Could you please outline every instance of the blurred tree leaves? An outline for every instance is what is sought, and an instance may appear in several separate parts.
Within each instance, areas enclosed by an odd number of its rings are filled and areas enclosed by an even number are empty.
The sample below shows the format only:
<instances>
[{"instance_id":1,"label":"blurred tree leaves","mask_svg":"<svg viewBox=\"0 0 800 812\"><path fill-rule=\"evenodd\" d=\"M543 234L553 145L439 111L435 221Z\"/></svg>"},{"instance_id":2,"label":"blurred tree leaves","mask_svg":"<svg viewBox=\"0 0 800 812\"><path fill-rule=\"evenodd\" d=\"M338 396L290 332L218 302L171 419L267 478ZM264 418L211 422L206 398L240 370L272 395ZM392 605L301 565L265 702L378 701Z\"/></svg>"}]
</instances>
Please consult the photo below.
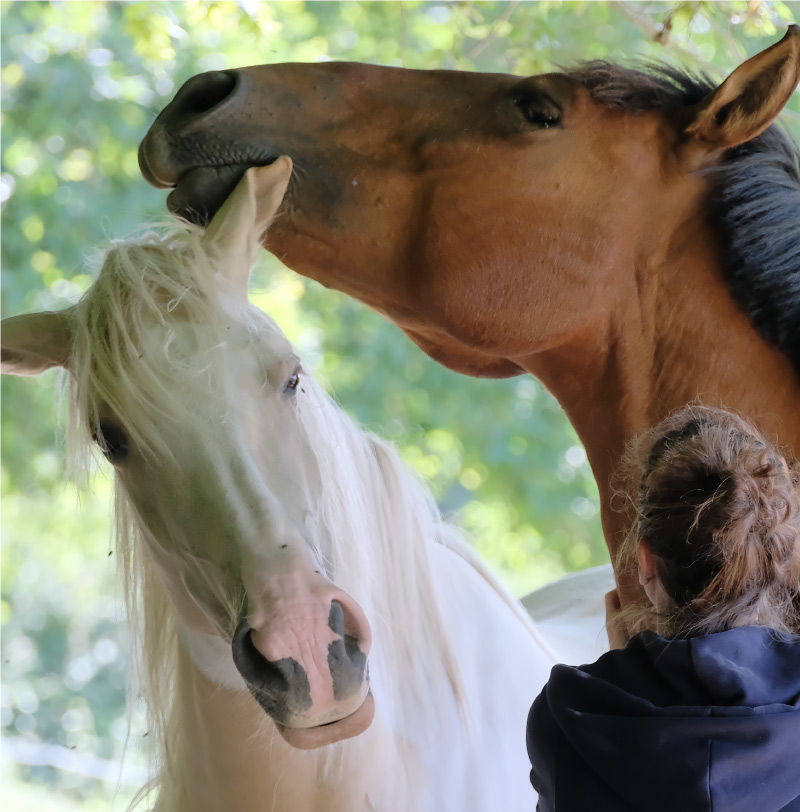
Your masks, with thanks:
<instances>
[{"instance_id":1,"label":"blurred tree leaves","mask_svg":"<svg viewBox=\"0 0 800 812\"><path fill-rule=\"evenodd\" d=\"M411 67L534 73L592 58L668 60L721 75L775 40L797 15L798 3L756 2L314 2L189 2L178 3L2 2L2 13L2 296L3 315L68 305L88 287L94 247L165 216L164 193L150 188L138 175L137 146L151 121L185 79L200 71L269 62L341 59ZM254 280L253 299L276 317L353 416L395 440L407 461L428 477L444 510L457 512L484 554L503 569L519 591L568 571L607 560L597 515L597 492L576 436L550 395L531 377L499 382L469 380L437 367L397 330L360 305L292 274L265 255ZM12 689L5 694L2 722L20 736L72 746L75 741L95 755L114 756L125 643L109 614L105 485L78 515L73 495L59 484L65 475L55 435L53 375L39 379L2 381L3 605L5 676ZM795 96L786 119L795 130L800 109ZM97 680L115 687L111 697ZM84 665L69 665L86 654Z\"/></svg>"}]
</instances>

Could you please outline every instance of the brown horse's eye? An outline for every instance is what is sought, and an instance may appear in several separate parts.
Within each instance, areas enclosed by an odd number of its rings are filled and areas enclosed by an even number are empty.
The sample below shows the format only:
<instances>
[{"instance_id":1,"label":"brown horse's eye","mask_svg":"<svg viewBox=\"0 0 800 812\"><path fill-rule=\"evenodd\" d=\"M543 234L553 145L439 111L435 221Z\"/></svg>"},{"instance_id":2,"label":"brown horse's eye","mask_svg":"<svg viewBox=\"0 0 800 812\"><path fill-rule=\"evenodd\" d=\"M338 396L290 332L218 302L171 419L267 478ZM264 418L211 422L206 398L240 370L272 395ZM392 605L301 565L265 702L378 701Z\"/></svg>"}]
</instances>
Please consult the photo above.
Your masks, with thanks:
<instances>
[{"instance_id":1,"label":"brown horse's eye","mask_svg":"<svg viewBox=\"0 0 800 812\"><path fill-rule=\"evenodd\" d=\"M547 129L560 126L562 113L560 107L547 95L541 92L530 92L519 96L515 99L515 103L527 121L543 129Z\"/></svg>"},{"instance_id":2,"label":"brown horse's eye","mask_svg":"<svg viewBox=\"0 0 800 812\"><path fill-rule=\"evenodd\" d=\"M128 439L122 428L109 420L101 420L92 434L93 438L108 461L115 465L121 462L127 457L129 449Z\"/></svg>"},{"instance_id":3,"label":"brown horse's eye","mask_svg":"<svg viewBox=\"0 0 800 812\"><path fill-rule=\"evenodd\" d=\"M551 128L559 125L560 121L559 117L549 112L537 109L535 105L528 105L520 103L520 107L525 117L529 122L545 129Z\"/></svg>"}]
</instances>

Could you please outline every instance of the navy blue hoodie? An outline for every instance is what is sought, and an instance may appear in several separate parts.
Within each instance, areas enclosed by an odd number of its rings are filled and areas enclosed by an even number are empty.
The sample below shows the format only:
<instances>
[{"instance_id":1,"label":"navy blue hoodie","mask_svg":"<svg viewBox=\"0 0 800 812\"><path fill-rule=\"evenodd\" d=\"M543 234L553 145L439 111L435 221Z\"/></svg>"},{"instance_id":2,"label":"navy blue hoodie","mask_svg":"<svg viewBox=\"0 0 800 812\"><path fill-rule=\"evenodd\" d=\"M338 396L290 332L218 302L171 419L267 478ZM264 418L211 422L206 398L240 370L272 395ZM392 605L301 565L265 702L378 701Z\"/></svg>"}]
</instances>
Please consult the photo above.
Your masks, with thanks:
<instances>
[{"instance_id":1,"label":"navy blue hoodie","mask_svg":"<svg viewBox=\"0 0 800 812\"><path fill-rule=\"evenodd\" d=\"M528 719L527 739L532 783L539 794L538 812L800 812L800 637L761 627L745 627L691 639L671 641L647 631L634 637L624 649L610 651L593 664L576 667L556 665L545 688L533 704Z\"/></svg>"}]
</instances>

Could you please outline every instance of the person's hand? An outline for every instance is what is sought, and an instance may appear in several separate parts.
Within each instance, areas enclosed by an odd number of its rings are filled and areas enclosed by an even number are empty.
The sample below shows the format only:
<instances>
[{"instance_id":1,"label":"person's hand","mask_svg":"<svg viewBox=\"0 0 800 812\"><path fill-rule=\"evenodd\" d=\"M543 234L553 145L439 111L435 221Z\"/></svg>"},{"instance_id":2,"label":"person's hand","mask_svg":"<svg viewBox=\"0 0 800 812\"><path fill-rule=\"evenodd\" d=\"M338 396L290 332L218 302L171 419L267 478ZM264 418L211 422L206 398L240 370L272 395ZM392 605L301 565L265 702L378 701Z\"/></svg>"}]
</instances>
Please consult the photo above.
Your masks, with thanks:
<instances>
[{"instance_id":1,"label":"person's hand","mask_svg":"<svg viewBox=\"0 0 800 812\"><path fill-rule=\"evenodd\" d=\"M621 612L621 604L619 594L616 588L605 594L606 622L606 629L608 636L610 648L613 649L623 648L627 645L629 638L628 631L624 623Z\"/></svg>"}]
</instances>

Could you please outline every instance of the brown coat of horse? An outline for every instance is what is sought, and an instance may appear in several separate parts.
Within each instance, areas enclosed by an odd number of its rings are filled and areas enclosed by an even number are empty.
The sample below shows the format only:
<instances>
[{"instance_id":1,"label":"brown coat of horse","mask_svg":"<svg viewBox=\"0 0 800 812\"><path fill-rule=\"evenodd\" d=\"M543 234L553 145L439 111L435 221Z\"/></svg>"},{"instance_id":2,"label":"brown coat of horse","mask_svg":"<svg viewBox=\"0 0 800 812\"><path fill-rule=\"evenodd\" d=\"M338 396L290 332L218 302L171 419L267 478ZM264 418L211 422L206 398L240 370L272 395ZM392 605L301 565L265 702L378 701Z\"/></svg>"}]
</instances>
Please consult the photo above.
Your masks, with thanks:
<instances>
[{"instance_id":1,"label":"brown coat of horse","mask_svg":"<svg viewBox=\"0 0 800 812\"><path fill-rule=\"evenodd\" d=\"M626 520L611 508L611 476L628 439L694 398L739 410L757 420L766 432L800 454L800 388L797 326L777 324L773 314L797 293L800 245L786 251L786 223L800 211L797 153L771 125L800 79L800 28L792 26L783 40L740 66L717 88L665 68L658 76L597 63L569 72L529 77L399 69L342 63L264 66L197 76L185 85L155 123L140 148L141 170L154 185L174 187L169 208L198 221L216 209L247 166L266 163L283 153L292 156L296 170L281 212L265 246L297 272L348 293L391 318L430 356L453 369L474 376L499 377L529 372L539 377L561 402L584 444L600 490L604 531L613 558L619 548ZM770 266L770 250L779 250L765 294L758 263ZM777 170L783 197L773 196L767 182ZM632 578L622 582L628 599L637 593ZM785 275L785 294L773 276Z\"/></svg>"}]
</instances>

